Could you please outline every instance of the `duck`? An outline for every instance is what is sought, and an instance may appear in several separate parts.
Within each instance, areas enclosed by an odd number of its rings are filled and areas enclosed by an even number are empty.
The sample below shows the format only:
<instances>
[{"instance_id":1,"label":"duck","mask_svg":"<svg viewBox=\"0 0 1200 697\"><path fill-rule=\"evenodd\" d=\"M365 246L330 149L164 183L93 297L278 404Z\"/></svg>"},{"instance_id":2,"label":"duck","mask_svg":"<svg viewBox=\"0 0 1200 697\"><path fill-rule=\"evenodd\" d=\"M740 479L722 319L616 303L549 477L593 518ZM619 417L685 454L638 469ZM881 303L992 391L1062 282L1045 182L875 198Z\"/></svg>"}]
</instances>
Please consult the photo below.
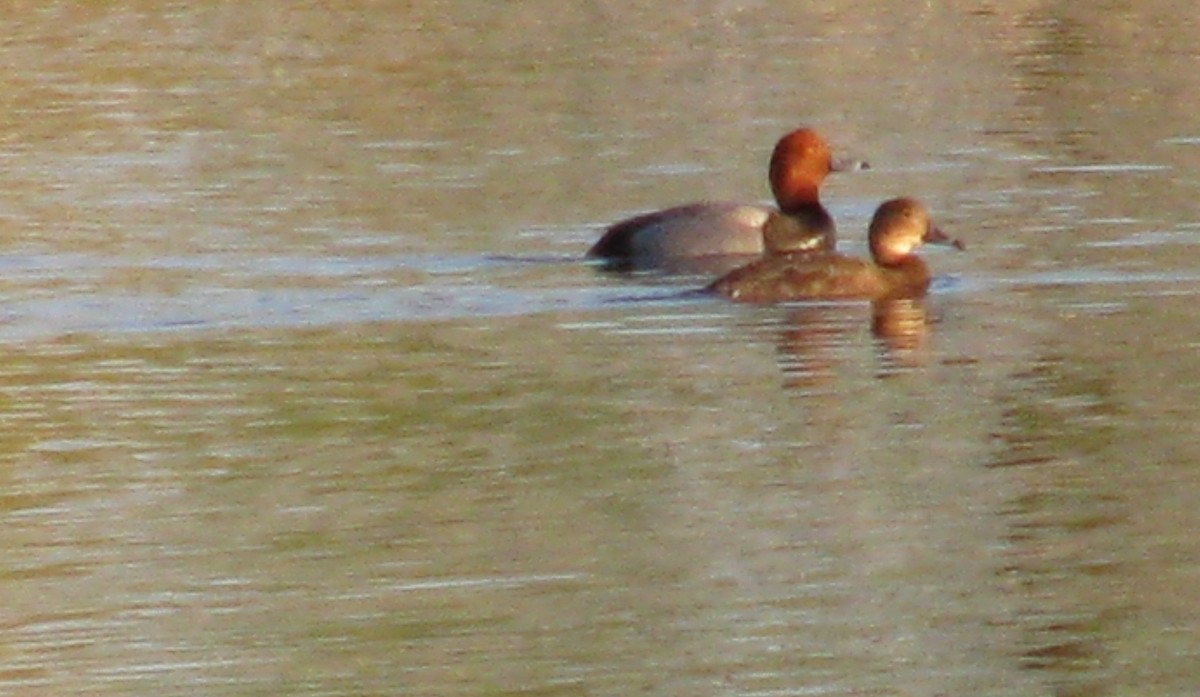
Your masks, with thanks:
<instances>
[{"instance_id":1,"label":"duck","mask_svg":"<svg viewBox=\"0 0 1200 697\"><path fill-rule=\"evenodd\" d=\"M871 261L838 254L817 257L804 253L783 253L771 254L730 272L707 286L704 291L738 302L766 304L798 300L840 299L882 299L923 296L932 280L929 268L915 253L924 244L942 244L962 250L966 247L961 241L948 237L933 223L926 208L914 198L902 197L885 201L875 211L869 227L868 236Z\"/></svg>"},{"instance_id":2,"label":"duck","mask_svg":"<svg viewBox=\"0 0 1200 697\"><path fill-rule=\"evenodd\" d=\"M813 128L803 127L792 131L780 138L773 150L769 165L769 182L777 207L731 202L697 202L638 215L611 225L587 253L586 257L605 260L610 268L625 270L669 269L687 265L686 260L733 258L725 270L744 264L748 256L760 256L766 253L823 253L835 249L835 223L819 200L819 190L826 176L832 172L870 168L869 163L856 160L835 160L825 140Z\"/></svg>"}]
</instances>

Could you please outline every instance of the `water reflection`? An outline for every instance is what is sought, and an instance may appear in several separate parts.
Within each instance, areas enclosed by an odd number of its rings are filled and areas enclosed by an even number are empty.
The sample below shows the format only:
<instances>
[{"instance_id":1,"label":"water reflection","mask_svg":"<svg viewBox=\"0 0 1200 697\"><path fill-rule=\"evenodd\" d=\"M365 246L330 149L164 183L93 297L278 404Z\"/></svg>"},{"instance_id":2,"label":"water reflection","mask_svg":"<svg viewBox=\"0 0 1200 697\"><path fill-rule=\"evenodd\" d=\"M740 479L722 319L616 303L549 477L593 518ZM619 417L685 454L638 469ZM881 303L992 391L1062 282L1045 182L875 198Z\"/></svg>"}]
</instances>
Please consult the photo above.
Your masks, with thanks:
<instances>
[{"instance_id":1,"label":"water reflection","mask_svg":"<svg viewBox=\"0 0 1200 697\"><path fill-rule=\"evenodd\" d=\"M1197 330L1197 13L1181 0L961 7L946 3L726 3L703 13L690 4L436 3L67 3L15 3L0 21L4 36L0 389L0 691L15 694L478 694L1028 695L1190 694L1199 682L1200 508ZM924 196L982 251L938 262L968 280L918 302L753 308L672 298L624 302L660 281L600 275L577 260L605 221L667 201L723 198L763 190L760 144L799 122L816 124L878 167L838 181L827 202L851 246L877 202L902 190Z\"/></svg>"},{"instance_id":2,"label":"water reflection","mask_svg":"<svg viewBox=\"0 0 1200 697\"><path fill-rule=\"evenodd\" d=\"M1015 374L1010 403L994 436L999 442L995 459L987 464L1013 494L997 511L1006 526L1004 564L999 579L1016 598L1013 625L1021 631L1020 664L1025 669L1044 673L1058 694L1096 695L1109 694L1108 683L1119 668L1110 661L1123 625L1132 611L1118 585L1135 570L1125 561L1105 550L1112 539L1124 536L1133 503L1103 484L1100 478L1085 469L1086 453L1107 450L1116 436L1108 422L1119 411L1110 386L1076 372L1062 356L1046 356L1029 369Z\"/></svg>"},{"instance_id":3,"label":"water reflection","mask_svg":"<svg viewBox=\"0 0 1200 697\"><path fill-rule=\"evenodd\" d=\"M785 387L812 390L831 381L844 360L846 345L860 340L864 323L862 308L868 304L860 303L809 304L785 310L777 346L780 366L785 376ZM926 298L886 298L869 303L869 317L866 322L878 351L877 377L887 377L921 366L929 357L924 351L930 330Z\"/></svg>"}]
</instances>

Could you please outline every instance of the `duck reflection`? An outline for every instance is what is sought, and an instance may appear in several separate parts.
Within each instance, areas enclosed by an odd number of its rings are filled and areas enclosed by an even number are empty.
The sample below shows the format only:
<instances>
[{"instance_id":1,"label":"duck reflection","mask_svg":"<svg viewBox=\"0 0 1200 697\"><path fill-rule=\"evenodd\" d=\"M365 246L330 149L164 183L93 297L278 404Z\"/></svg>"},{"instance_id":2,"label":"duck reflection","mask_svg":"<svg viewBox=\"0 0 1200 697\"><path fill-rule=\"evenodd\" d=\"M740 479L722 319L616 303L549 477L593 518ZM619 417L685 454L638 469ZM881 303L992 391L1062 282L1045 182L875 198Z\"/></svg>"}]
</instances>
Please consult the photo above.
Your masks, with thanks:
<instances>
[{"instance_id":1,"label":"duck reflection","mask_svg":"<svg viewBox=\"0 0 1200 697\"><path fill-rule=\"evenodd\" d=\"M912 297L894 297L871 302L869 318L864 318L861 305L844 303L806 306L791 309L784 318L777 344L780 366L785 375L785 386L792 388L813 388L830 381L839 362L838 354L844 347L857 344L856 336L862 332L864 324L868 325L878 353L879 364L876 376L882 378L890 377L925 365L930 325L925 295Z\"/></svg>"},{"instance_id":2,"label":"duck reflection","mask_svg":"<svg viewBox=\"0 0 1200 697\"><path fill-rule=\"evenodd\" d=\"M882 361L880 377L886 377L924 364L925 358L924 352L929 334L929 321L925 298L894 298L872 302L872 334L878 341Z\"/></svg>"}]
</instances>

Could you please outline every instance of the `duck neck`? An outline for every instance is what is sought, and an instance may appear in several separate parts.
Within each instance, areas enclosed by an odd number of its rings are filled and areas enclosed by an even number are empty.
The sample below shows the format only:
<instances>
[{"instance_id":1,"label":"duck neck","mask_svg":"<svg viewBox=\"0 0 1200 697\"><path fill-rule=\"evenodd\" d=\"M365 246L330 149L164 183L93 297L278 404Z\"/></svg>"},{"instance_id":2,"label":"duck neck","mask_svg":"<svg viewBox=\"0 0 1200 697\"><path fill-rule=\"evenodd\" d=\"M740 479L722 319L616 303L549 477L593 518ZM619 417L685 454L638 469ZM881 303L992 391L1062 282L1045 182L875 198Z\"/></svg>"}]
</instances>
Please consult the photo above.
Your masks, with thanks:
<instances>
[{"instance_id":1,"label":"duck neck","mask_svg":"<svg viewBox=\"0 0 1200 697\"><path fill-rule=\"evenodd\" d=\"M790 182L788 186L779 188L772 192L781 211L787 214L815 209L824 210L819 200L819 192L817 186Z\"/></svg>"},{"instance_id":2,"label":"duck neck","mask_svg":"<svg viewBox=\"0 0 1200 697\"><path fill-rule=\"evenodd\" d=\"M927 266L924 261L915 255L907 255L898 259L886 261L875 260L878 268L891 279L890 285L897 291L901 293L923 293L927 288L931 279L931 275Z\"/></svg>"},{"instance_id":3,"label":"duck neck","mask_svg":"<svg viewBox=\"0 0 1200 697\"><path fill-rule=\"evenodd\" d=\"M835 227L833 218L818 204L791 211L783 211L770 217L763 229L764 245L766 253L821 252L834 251Z\"/></svg>"}]
</instances>

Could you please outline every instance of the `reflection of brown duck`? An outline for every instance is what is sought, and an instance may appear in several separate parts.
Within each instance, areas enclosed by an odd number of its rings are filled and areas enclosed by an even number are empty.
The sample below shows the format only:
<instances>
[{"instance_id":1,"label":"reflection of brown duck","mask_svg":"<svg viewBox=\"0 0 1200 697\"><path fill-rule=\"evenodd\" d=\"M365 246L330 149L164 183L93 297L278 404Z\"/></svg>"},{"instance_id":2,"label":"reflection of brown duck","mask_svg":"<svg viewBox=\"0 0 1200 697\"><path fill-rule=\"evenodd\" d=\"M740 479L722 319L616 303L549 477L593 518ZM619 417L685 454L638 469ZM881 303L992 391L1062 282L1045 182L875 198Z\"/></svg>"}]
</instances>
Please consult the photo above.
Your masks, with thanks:
<instances>
[{"instance_id":1,"label":"reflection of brown duck","mask_svg":"<svg viewBox=\"0 0 1200 697\"><path fill-rule=\"evenodd\" d=\"M769 178L778 209L760 205L706 202L684 205L641 215L613 224L588 252L587 257L606 259L615 266L640 269L660 268L687 265L679 260L712 257L758 256L766 249L791 252L816 252L833 250L835 223L819 201L819 188L828 173L856 167L864 163L836 164L825 141L812 129L804 128L789 133L777 142L770 161Z\"/></svg>"},{"instance_id":2,"label":"reflection of brown duck","mask_svg":"<svg viewBox=\"0 0 1200 697\"><path fill-rule=\"evenodd\" d=\"M803 253L772 254L746 266L736 269L710 285L707 290L740 302L767 303L809 299L874 299L921 296L927 290L931 277L927 266L916 254L916 250L924 243L946 244L963 250L963 244L946 236L932 223L926 210L919 202L909 198L898 198L886 202L877 209L869 228L870 261L839 255L819 256Z\"/></svg>"},{"instance_id":3,"label":"reflection of brown duck","mask_svg":"<svg viewBox=\"0 0 1200 697\"><path fill-rule=\"evenodd\" d=\"M886 298L872 302L872 334L881 342L885 364L883 374L898 372L921 364L923 356L921 351L930 332L924 298Z\"/></svg>"},{"instance_id":4,"label":"reflection of brown duck","mask_svg":"<svg viewBox=\"0 0 1200 697\"><path fill-rule=\"evenodd\" d=\"M777 341L780 368L785 375L785 386L789 388L811 388L824 383L832 377L841 361L839 348L859 335L864 317L860 307L843 304L805 304L789 309ZM876 339L880 361L878 375L884 378L922 365L925 355L922 351L930 334L924 298L889 298L871 302L870 331Z\"/></svg>"},{"instance_id":5,"label":"reflection of brown duck","mask_svg":"<svg viewBox=\"0 0 1200 697\"><path fill-rule=\"evenodd\" d=\"M826 384L832 379L844 358L843 347L854 342L861 330L863 320L860 308L831 304L811 304L789 308L784 316L776 341L779 368L784 375L784 386L790 389L812 389Z\"/></svg>"}]
</instances>

